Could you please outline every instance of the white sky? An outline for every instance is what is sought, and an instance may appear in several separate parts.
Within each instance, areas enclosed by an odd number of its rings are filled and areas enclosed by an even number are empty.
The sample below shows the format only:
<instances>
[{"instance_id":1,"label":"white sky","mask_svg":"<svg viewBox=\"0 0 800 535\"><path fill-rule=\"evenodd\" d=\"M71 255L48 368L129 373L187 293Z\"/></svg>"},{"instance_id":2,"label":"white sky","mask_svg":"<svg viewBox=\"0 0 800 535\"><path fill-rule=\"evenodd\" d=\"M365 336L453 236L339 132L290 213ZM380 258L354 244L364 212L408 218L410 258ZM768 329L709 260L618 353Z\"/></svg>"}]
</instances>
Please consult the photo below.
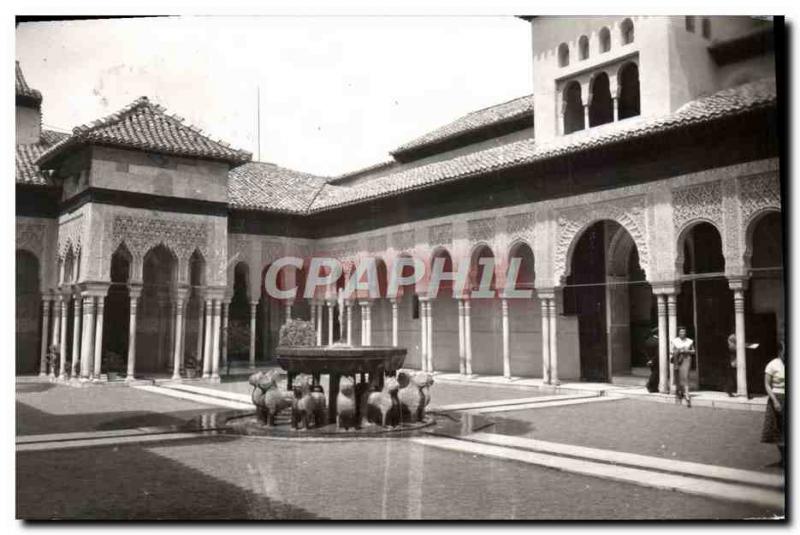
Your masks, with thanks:
<instances>
[{"instance_id":1,"label":"white sky","mask_svg":"<svg viewBox=\"0 0 800 535\"><path fill-rule=\"evenodd\" d=\"M203 130L257 156L256 127L256 87L261 86L261 160L322 175L336 175L389 159L388 151L467 112L531 93L531 53L529 24L514 17L220 17L21 23L16 30L16 54L29 84L43 93L44 127L70 128L110 114L144 94Z\"/></svg>"}]
</instances>

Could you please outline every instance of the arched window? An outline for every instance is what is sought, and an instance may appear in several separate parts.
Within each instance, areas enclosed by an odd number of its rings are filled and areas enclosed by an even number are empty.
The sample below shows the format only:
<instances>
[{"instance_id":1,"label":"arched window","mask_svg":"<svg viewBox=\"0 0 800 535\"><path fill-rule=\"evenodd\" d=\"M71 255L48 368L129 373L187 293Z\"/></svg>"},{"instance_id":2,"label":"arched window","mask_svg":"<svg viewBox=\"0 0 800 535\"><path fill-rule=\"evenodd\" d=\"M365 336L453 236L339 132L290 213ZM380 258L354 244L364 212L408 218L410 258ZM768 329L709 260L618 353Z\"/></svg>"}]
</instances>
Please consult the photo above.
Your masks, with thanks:
<instances>
[{"instance_id":1,"label":"arched window","mask_svg":"<svg viewBox=\"0 0 800 535\"><path fill-rule=\"evenodd\" d=\"M558 48L558 58L559 66L562 67L569 65L569 48L566 43L562 43Z\"/></svg>"},{"instance_id":2,"label":"arched window","mask_svg":"<svg viewBox=\"0 0 800 535\"><path fill-rule=\"evenodd\" d=\"M620 119L636 116L640 114L640 99L639 76L638 66L634 63L628 63L619 71L618 80L620 91L618 106L618 115Z\"/></svg>"},{"instance_id":3,"label":"arched window","mask_svg":"<svg viewBox=\"0 0 800 535\"><path fill-rule=\"evenodd\" d=\"M686 16L685 19L685 27L686 31L693 33L695 32L695 17L693 16Z\"/></svg>"},{"instance_id":4,"label":"arched window","mask_svg":"<svg viewBox=\"0 0 800 535\"><path fill-rule=\"evenodd\" d=\"M599 37L600 51L601 53L608 52L611 46L611 38L610 31L607 27L603 27L599 33Z\"/></svg>"},{"instance_id":5,"label":"arched window","mask_svg":"<svg viewBox=\"0 0 800 535\"><path fill-rule=\"evenodd\" d=\"M632 43L634 40L634 27L631 19L627 18L622 21L620 28L622 40L623 45Z\"/></svg>"},{"instance_id":6,"label":"arched window","mask_svg":"<svg viewBox=\"0 0 800 535\"><path fill-rule=\"evenodd\" d=\"M571 82L564 90L564 134L567 134L584 129L584 116L580 84L577 82Z\"/></svg>"},{"instance_id":7,"label":"arched window","mask_svg":"<svg viewBox=\"0 0 800 535\"><path fill-rule=\"evenodd\" d=\"M589 111L589 125L590 127L608 123L613 121L613 104L610 93L610 89L609 78L605 72L602 72L593 78L591 89L592 96Z\"/></svg>"},{"instance_id":8,"label":"arched window","mask_svg":"<svg viewBox=\"0 0 800 535\"><path fill-rule=\"evenodd\" d=\"M709 18L703 18L701 22L702 26L702 36L707 39L711 39L711 22Z\"/></svg>"},{"instance_id":9,"label":"arched window","mask_svg":"<svg viewBox=\"0 0 800 535\"><path fill-rule=\"evenodd\" d=\"M587 36L584 35L579 38L579 60L586 60L589 56L589 41Z\"/></svg>"}]
</instances>

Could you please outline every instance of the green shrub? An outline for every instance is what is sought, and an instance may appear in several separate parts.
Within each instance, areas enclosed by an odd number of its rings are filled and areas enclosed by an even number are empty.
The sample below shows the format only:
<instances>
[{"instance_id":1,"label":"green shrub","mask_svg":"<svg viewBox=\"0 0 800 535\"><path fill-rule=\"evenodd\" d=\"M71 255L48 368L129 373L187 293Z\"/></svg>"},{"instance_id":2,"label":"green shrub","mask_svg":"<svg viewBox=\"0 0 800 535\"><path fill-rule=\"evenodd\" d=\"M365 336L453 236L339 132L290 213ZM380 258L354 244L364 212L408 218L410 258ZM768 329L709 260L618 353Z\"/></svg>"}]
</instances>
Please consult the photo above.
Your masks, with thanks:
<instances>
[{"instance_id":1,"label":"green shrub","mask_svg":"<svg viewBox=\"0 0 800 535\"><path fill-rule=\"evenodd\" d=\"M289 322L281 326L279 333L279 345L284 346L312 346L316 345L316 334L312 323L308 321L297 319L290 319Z\"/></svg>"}]
</instances>

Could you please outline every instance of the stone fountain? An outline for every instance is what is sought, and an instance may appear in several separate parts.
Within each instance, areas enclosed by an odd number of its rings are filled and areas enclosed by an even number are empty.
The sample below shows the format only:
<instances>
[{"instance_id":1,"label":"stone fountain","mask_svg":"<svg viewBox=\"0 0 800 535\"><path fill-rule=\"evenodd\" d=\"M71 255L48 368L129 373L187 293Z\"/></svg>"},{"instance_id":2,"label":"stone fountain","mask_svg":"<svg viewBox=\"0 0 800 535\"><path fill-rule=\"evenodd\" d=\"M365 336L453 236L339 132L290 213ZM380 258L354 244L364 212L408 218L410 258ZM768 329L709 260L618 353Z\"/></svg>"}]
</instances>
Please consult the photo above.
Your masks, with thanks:
<instances>
[{"instance_id":1,"label":"stone fountain","mask_svg":"<svg viewBox=\"0 0 800 535\"><path fill-rule=\"evenodd\" d=\"M314 328L311 323L301 320L291 320L281 328L279 345L275 350L276 360L287 375L286 389L282 390L278 384L276 370L255 373L249 379L253 389L252 400L257 410L256 419L251 421L264 429L276 429L276 416L291 409L291 430L327 430L331 432L360 432L364 429L407 430L432 424L433 420L425 414L430 398L430 390L433 380L430 374L401 372L407 352L405 348L382 346L355 346L339 343L328 346L316 346ZM326 397L320 380L323 375L328 375L328 391Z\"/></svg>"}]
</instances>

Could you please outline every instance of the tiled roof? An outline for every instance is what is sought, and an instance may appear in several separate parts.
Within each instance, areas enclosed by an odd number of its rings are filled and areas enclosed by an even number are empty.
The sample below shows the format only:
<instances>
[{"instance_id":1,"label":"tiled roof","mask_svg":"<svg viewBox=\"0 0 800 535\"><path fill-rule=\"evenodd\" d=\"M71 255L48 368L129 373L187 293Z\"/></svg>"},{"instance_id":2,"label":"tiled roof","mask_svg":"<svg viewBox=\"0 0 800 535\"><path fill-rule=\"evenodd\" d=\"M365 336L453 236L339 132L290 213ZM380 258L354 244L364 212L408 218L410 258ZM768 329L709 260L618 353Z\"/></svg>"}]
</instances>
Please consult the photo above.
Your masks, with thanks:
<instances>
[{"instance_id":1,"label":"tiled roof","mask_svg":"<svg viewBox=\"0 0 800 535\"><path fill-rule=\"evenodd\" d=\"M228 189L229 205L234 208L274 211L288 213L304 213L326 181L325 178L280 167L271 163L257 162L250 162L233 169L229 172Z\"/></svg>"},{"instance_id":2,"label":"tiled roof","mask_svg":"<svg viewBox=\"0 0 800 535\"><path fill-rule=\"evenodd\" d=\"M23 74L18 61L16 61L16 80L15 84L16 88L16 97L23 97L28 99L40 105L42 101L42 95L38 90L30 88Z\"/></svg>"},{"instance_id":3,"label":"tiled roof","mask_svg":"<svg viewBox=\"0 0 800 535\"><path fill-rule=\"evenodd\" d=\"M391 154L396 154L415 149L432 144L489 126L517 119L533 113L533 95L528 95L513 100L469 113L444 126L430 132L395 149Z\"/></svg>"},{"instance_id":4,"label":"tiled roof","mask_svg":"<svg viewBox=\"0 0 800 535\"><path fill-rule=\"evenodd\" d=\"M328 183L334 184L349 179L359 176L370 174L390 168L398 164L398 162L394 160L385 161L339 175L328 179Z\"/></svg>"},{"instance_id":5,"label":"tiled roof","mask_svg":"<svg viewBox=\"0 0 800 535\"><path fill-rule=\"evenodd\" d=\"M527 139L433 163L384 175L378 178L351 187L326 184L311 204L309 213L318 212L423 188L436 184L532 163L590 149L644 137L743 113L761 108L772 106L776 103L776 89L774 79L764 79L719 92L686 104L674 113L661 117L636 119L617 122L559 137L546 144L536 144L533 139Z\"/></svg>"},{"instance_id":6,"label":"tiled roof","mask_svg":"<svg viewBox=\"0 0 800 535\"><path fill-rule=\"evenodd\" d=\"M34 163L38 156L54 144L69 136L67 134L46 130L42 130L40 142L35 144L16 144L16 182L19 183L37 185L46 185L50 183L48 178L43 174L38 166Z\"/></svg>"},{"instance_id":7,"label":"tiled roof","mask_svg":"<svg viewBox=\"0 0 800 535\"><path fill-rule=\"evenodd\" d=\"M74 128L72 135L43 153L37 161L40 166L70 147L82 144L101 144L183 156L213 159L239 164L249 161L252 157L249 152L233 149L224 142L211 140L197 128L184 124L182 118L165 114L166 110L160 106L152 103L145 97L141 97L116 113L92 123Z\"/></svg>"}]
</instances>

